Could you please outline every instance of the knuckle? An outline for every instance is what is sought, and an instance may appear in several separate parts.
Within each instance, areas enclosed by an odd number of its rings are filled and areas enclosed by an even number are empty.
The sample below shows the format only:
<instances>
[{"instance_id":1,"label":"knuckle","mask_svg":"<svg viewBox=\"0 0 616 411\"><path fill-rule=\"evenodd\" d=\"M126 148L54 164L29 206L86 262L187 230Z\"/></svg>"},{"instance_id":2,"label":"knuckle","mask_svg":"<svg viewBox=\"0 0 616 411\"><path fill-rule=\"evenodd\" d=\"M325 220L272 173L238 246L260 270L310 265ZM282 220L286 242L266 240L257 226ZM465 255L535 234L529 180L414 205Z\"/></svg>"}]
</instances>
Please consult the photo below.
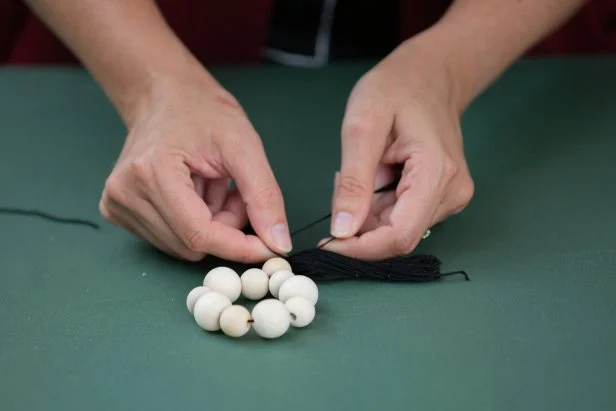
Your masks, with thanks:
<instances>
[{"instance_id":1,"label":"knuckle","mask_svg":"<svg viewBox=\"0 0 616 411\"><path fill-rule=\"evenodd\" d=\"M142 184L146 183L150 181L152 177L152 170L151 163L149 160L149 156L141 156L134 160L129 166L128 171L129 175L132 180Z\"/></svg>"},{"instance_id":2,"label":"knuckle","mask_svg":"<svg viewBox=\"0 0 616 411\"><path fill-rule=\"evenodd\" d=\"M360 117L354 116L356 117L351 117L344 121L341 132L343 138L348 139L360 139L369 136L372 128L370 122L368 118Z\"/></svg>"},{"instance_id":3,"label":"knuckle","mask_svg":"<svg viewBox=\"0 0 616 411\"><path fill-rule=\"evenodd\" d=\"M205 251L209 243L209 234L204 231L195 231L185 237L185 243L189 250L194 252Z\"/></svg>"},{"instance_id":4,"label":"knuckle","mask_svg":"<svg viewBox=\"0 0 616 411\"><path fill-rule=\"evenodd\" d=\"M368 184L358 178L354 176L348 175L341 175L339 181L339 185L338 189L340 194L344 197L351 198L361 198L367 195L368 191Z\"/></svg>"},{"instance_id":5,"label":"knuckle","mask_svg":"<svg viewBox=\"0 0 616 411\"><path fill-rule=\"evenodd\" d=\"M116 174L112 174L105 182L103 197L102 201L106 206L109 200L114 201L118 203L123 203L124 196L124 185L120 177Z\"/></svg>"},{"instance_id":6,"label":"knuckle","mask_svg":"<svg viewBox=\"0 0 616 411\"><path fill-rule=\"evenodd\" d=\"M250 134L241 132L227 132L224 139L220 143L223 150L230 160L237 161L246 157L250 152L247 142L252 146L256 145L254 139L250 138ZM258 144L260 140L256 138Z\"/></svg>"},{"instance_id":7,"label":"knuckle","mask_svg":"<svg viewBox=\"0 0 616 411\"><path fill-rule=\"evenodd\" d=\"M451 181L457 176L460 171L460 167L459 163L455 160L448 156L444 160L443 171L444 177L446 181Z\"/></svg>"},{"instance_id":8,"label":"knuckle","mask_svg":"<svg viewBox=\"0 0 616 411\"><path fill-rule=\"evenodd\" d=\"M472 179L468 179L468 180L464 182L461 186L459 197L459 203L463 206L467 206L470 202L474 196L475 188L474 183Z\"/></svg>"},{"instance_id":9,"label":"knuckle","mask_svg":"<svg viewBox=\"0 0 616 411\"><path fill-rule=\"evenodd\" d=\"M271 186L264 186L256 190L255 195L254 201L258 204L259 207L266 209L271 209L276 207L281 200L281 194L280 190Z\"/></svg>"},{"instance_id":10,"label":"knuckle","mask_svg":"<svg viewBox=\"0 0 616 411\"><path fill-rule=\"evenodd\" d=\"M394 250L397 254L402 255L408 254L412 252L418 243L418 238L414 231L410 230L404 230L395 236L394 245Z\"/></svg>"},{"instance_id":11,"label":"knuckle","mask_svg":"<svg viewBox=\"0 0 616 411\"><path fill-rule=\"evenodd\" d=\"M460 185L457 196L455 200L455 207L454 214L458 214L465 208L466 208L471 201L474 195L475 188L473 180L469 177L463 182Z\"/></svg>"},{"instance_id":12,"label":"knuckle","mask_svg":"<svg viewBox=\"0 0 616 411\"><path fill-rule=\"evenodd\" d=\"M214 95L213 98L216 103L234 110L242 110L241 104L239 103L238 99L234 97L231 93L225 92L219 92Z\"/></svg>"}]
</instances>

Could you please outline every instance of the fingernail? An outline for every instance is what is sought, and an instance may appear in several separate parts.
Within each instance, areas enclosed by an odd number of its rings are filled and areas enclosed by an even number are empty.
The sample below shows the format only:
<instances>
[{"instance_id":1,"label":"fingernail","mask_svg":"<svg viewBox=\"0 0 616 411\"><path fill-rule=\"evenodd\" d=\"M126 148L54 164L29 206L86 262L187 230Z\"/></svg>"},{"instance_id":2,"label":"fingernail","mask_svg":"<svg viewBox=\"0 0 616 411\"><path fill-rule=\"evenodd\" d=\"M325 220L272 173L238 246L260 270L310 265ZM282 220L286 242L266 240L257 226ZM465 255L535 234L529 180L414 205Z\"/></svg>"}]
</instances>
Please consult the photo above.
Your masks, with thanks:
<instances>
[{"instance_id":1,"label":"fingernail","mask_svg":"<svg viewBox=\"0 0 616 411\"><path fill-rule=\"evenodd\" d=\"M335 216L331 234L335 237L341 237L346 235L350 232L352 223L352 216L347 212L338 212Z\"/></svg>"},{"instance_id":2,"label":"fingernail","mask_svg":"<svg viewBox=\"0 0 616 411\"><path fill-rule=\"evenodd\" d=\"M278 248L284 252L291 252L292 246L290 236L287 226L284 224L276 224L272 229L272 235L274 242Z\"/></svg>"}]
</instances>

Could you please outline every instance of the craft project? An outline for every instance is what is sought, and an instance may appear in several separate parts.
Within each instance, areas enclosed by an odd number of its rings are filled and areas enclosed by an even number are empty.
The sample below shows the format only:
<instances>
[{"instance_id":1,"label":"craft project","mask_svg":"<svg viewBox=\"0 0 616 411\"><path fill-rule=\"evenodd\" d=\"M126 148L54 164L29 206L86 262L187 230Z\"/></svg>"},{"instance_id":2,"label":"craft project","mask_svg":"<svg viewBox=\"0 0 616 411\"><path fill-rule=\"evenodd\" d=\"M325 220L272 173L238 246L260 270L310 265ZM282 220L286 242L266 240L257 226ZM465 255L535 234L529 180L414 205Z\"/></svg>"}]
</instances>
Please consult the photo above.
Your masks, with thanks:
<instances>
[{"instance_id":1,"label":"craft project","mask_svg":"<svg viewBox=\"0 0 616 411\"><path fill-rule=\"evenodd\" d=\"M248 268L240 277L235 270L223 266L212 269L204 277L203 284L194 288L187 294L186 303L188 311L192 314L197 325L205 331L214 332L221 330L227 336L237 338L244 336L252 329L262 338L273 339L283 336L290 327L303 328L311 324L315 317L318 298L318 288L315 282L307 277L295 274L287 269L292 267L285 259L283 265L280 258L276 257L265 262L261 268ZM277 295L262 299L250 310L239 304L235 304L240 295L247 296L251 299L263 298L267 296L268 290L278 290ZM277 271L269 270L274 265L283 269ZM261 284L264 278L267 282L267 288ZM285 272L284 276L276 275ZM272 281L277 283L272 287Z\"/></svg>"}]
</instances>

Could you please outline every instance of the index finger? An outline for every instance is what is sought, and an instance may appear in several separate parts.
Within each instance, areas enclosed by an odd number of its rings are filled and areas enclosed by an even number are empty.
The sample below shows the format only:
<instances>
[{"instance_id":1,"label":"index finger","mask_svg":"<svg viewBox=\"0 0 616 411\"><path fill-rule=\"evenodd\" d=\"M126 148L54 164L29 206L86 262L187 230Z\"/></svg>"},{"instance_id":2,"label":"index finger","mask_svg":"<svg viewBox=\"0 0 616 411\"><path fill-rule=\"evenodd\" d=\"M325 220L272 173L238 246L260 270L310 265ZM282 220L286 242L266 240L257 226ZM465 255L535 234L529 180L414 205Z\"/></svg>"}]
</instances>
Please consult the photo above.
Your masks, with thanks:
<instances>
[{"instance_id":1,"label":"index finger","mask_svg":"<svg viewBox=\"0 0 616 411\"><path fill-rule=\"evenodd\" d=\"M210 211L203 200L195 190L190 175L190 170L182 163L169 162L172 166L166 165L156 169L154 173L156 189L150 195L152 203L167 223L180 239L193 251L207 253L226 260L248 263L261 262L274 255L258 237L246 234L235 228L214 220Z\"/></svg>"}]
</instances>

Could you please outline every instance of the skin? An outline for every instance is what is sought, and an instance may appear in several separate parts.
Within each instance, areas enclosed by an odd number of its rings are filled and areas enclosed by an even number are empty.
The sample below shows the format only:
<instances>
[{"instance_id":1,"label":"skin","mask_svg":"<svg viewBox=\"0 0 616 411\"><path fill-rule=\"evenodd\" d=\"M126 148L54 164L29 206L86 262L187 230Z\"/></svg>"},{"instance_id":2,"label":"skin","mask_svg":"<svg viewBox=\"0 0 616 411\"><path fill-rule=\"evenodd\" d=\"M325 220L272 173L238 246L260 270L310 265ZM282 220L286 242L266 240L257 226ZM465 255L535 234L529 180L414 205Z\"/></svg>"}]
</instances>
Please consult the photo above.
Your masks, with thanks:
<instances>
[{"instance_id":1,"label":"skin","mask_svg":"<svg viewBox=\"0 0 616 411\"><path fill-rule=\"evenodd\" d=\"M197 261L209 254L234 261L257 262L291 250L284 201L260 139L238 101L216 81L176 37L161 16L153 0L27 0L30 6L83 62L105 92L128 128L127 140L101 195L100 208L102 215L174 257ZM324 248L361 259L380 259L412 252L428 228L464 210L474 195L473 181L464 156L460 117L469 104L523 53L570 18L586 2L582 0L524 0L497 2L490 0L457 0L437 24L403 43L360 79L349 96L341 130L342 155L340 171L336 174L331 235L336 238ZM392 180L397 174L402 177L395 192L372 195L374 190ZM244 235L241 230L249 220L257 235ZM228 189L231 179L238 188Z\"/></svg>"}]
</instances>

